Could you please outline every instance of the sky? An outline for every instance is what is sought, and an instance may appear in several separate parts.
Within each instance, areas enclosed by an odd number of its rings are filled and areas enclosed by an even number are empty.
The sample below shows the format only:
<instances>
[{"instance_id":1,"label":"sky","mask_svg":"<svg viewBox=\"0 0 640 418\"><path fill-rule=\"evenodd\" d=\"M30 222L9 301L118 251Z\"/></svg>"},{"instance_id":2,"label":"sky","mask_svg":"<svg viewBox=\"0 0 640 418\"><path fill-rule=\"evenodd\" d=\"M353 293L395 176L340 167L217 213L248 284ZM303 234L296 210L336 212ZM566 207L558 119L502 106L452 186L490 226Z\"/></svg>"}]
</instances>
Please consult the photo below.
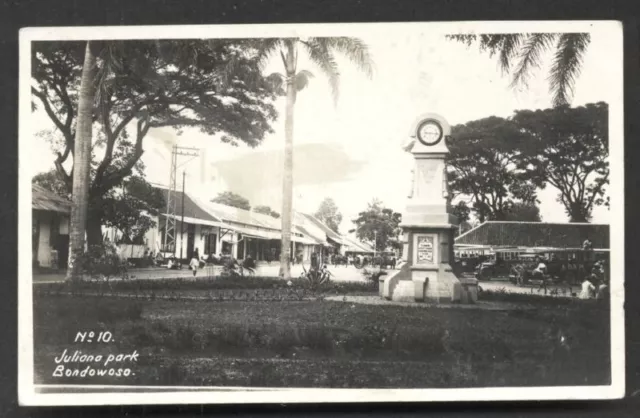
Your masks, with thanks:
<instances>
[{"instance_id":1,"label":"sky","mask_svg":"<svg viewBox=\"0 0 640 418\"><path fill-rule=\"evenodd\" d=\"M341 229L345 232L354 227L351 221L375 197L394 210L402 212L409 189L413 158L400 147L408 140L411 123L421 114L431 112L440 114L453 125L494 115L508 118L515 110L550 108L551 100L547 79L550 56L544 56L540 69L533 72L527 87L510 88L510 76L501 74L496 58L428 31L397 32L381 31L365 31L360 38L368 45L375 64L375 70L371 80L343 59L338 60L341 74L340 95L337 104L333 102L327 82L319 69L301 57L298 68L310 70L315 76L307 88L299 93L295 107L294 150L294 209L313 213L325 197L333 198L343 215ZM149 182L167 184L169 180L170 144L201 148L201 157L178 162L186 174L186 190L207 200L228 189L248 197L252 206L268 205L280 213L281 205L282 148L284 144L284 98L276 102L280 116L273 126L274 130L258 148L233 147L198 131L187 129L179 136L170 128L152 129L145 140L143 157ZM615 76L607 36L594 32L576 85L572 106L601 101L610 102L616 99L606 81ZM567 222L567 217L562 206L556 201L557 191L550 186L538 192L543 222ZM41 136L33 135L31 145L40 151L33 154L32 175L53 168L53 155L48 144ZM53 128L45 114L36 113L33 119L33 132ZM592 219L593 223L609 223L607 208L595 208ZM281 71L279 60L273 60L264 73Z\"/></svg>"}]
</instances>

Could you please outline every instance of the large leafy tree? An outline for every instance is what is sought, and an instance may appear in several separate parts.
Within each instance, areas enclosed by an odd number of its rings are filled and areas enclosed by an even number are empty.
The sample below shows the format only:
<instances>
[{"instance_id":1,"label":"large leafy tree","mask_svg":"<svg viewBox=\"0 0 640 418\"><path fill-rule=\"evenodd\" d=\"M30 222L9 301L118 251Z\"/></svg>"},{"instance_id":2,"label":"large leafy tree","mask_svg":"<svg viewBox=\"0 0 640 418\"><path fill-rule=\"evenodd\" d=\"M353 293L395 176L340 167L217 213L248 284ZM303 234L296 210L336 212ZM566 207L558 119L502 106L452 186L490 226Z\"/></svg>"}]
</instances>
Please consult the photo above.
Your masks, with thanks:
<instances>
[{"instance_id":1,"label":"large leafy tree","mask_svg":"<svg viewBox=\"0 0 640 418\"><path fill-rule=\"evenodd\" d=\"M271 80L278 86L286 86L285 140L284 159L281 254L280 261L280 275L286 279L290 278L291 236L293 209L293 148L294 106L298 92L306 87L313 75L310 71L298 68L298 58L301 53L306 54L311 61L327 76L334 100L337 100L339 91L339 70L336 59L337 54L344 56L370 77L374 69L367 45L360 40L355 38L342 37L322 38L311 37L311 38L275 38L264 40L260 55L263 66L276 54L281 58L284 69L284 73L275 73L270 76Z\"/></svg>"},{"instance_id":2,"label":"large leafy tree","mask_svg":"<svg viewBox=\"0 0 640 418\"><path fill-rule=\"evenodd\" d=\"M130 176L124 180L121 188L111 190L103 197L104 221L105 226L113 227L121 232L121 239L123 243L142 244L144 235L148 230L156 225L154 219L165 207L166 203L162 191L152 186L139 176Z\"/></svg>"},{"instance_id":3,"label":"large leafy tree","mask_svg":"<svg viewBox=\"0 0 640 418\"><path fill-rule=\"evenodd\" d=\"M542 57L545 52L550 51L554 54L548 76L549 88L552 94L554 106L568 105L572 99L575 82L580 73L584 55L591 41L589 33L518 33L511 34L450 35L448 38L470 45L477 44L481 51L486 51L492 56L497 56L502 71L512 75L512 86L526 85L531 73L542 65Z\"/></svg>"},{"instance_id":4,"label":"large leafy tree","mask_svg":"<svg viewBox=\"0 0 640 418\"><path fill-rule=\"evenodd\" d=\"M512 221L535 222L541 222L541 217L539 208L535 202L515 202L511 207L506 215L505 221Z\"/></svg>"},{"instance_id":5,"label":"large leafy tree","mask_svg":"<svg viewBox=\"0 0 640 418\"><path fill-rule=\"evenodd\" d=\"M459 223L467 222L470 218L471 209L468 206L467 202L463 201L459 201L456 205L453 205L451 209L453 215L455 215Z\"/></svg>"},{"instance_id":6,"label":"large leafy tree","mask_svg":"<svg viewBox=\"0 0 640 418\"><path fill-rule=\"evenodd\" d=\"M123 186L123 181L132 174L142 174L140 159L144 151L144 139L151 128L171 127L179 133L186 127L193 127L234 145L240 143L256 146L271 129L270 124L277 118L273 102L275 92L272 84L262 76L257 53L257 40L171 40L167 41L116 41L100 42L92 49L96 58L89 78L95 90L92 101L88 99L90 124L83 126L79 104L82 90L80 85L86 42L37 42L33 46L32 67L34 107L43 109L52 121L61 139L54 144L57 154L54 166L71 192L79 155L74 148L82 125L91 150L87 198L82 198L88 205L86 228L89 245L101 242L101 226L104 216L105 197L112 189ZM68 171L69 161L73 161L73 168ZM91 141L91 128L95 132Z\"/></svg>"},{"instance_id":7,"label":"large leafy tree","mask_svg":"<svg viewBox=\"0 0 640 418\"><path fill-rule=\"evenodd\" d=\"M593 208L598 205L608 205L608 197L606 193L606 187L609 183L608 144L608 105L603 102L577 107L564 106L542 110L522 110L516 112L513 121L528 138L529 152L523 154L521 166L532 166L546 182L558 190L558 200L564 207L571 222L586 222L590 220Z\"/></svg>"},{"instance_id":8,"label":"large leafy tree","mask_svg":"<svg viewBox=\"0 0 640 418\"><path fill-rule=\"evenodd\" d=\"M340 224L342 221L342 215L339 210L335 202L332 198L327 197L320 203L319 207L314 216L326 225L335 232L338 232Z\"/></svg>"},{"instance_id":9,"label":"large leafy tree","mask_svg":"<svg viewBox=\"0 0 640 418\"><path fill-rule=\"evenodd\" d=\"M32 183L39 185L48 190L62 197L69 198L71 197L67 185L59 176L55 169L49 171L40 173L36 175L32 179Z\"/></svg>"},{"instance_id":10,"label":"large leafy tree","mask_svg":"<svg viewBox=\"0 0 640 418\"><path fill-rule=\"evenodd\" d=\"M210 201L221 204L246 210L251 210L251 206L249 200L240 195L230 191L226 191L218 194L215 198Z\"/></svg>"},{"instance_id":11,"label":"large leafy tree","mask_svg":"<svg viewBox=\"0 0 640 418\"><path fill-rule=\"evenodd\" d=\"M258 205L260 206L255 206L253 209L254 212L263 214L268 215L272 217L277 219L280 218L280 214L275 211L270 207L265 205Z\"/></svg>"},{"instance_id":12,"label":"large leafy tree","mask_svg":"<svg viewBox=\"0 0 640 418\"><path fill-rule=\"evenodd\" d=\"M517 202L536 202L536 188L544 185L532 167L520 164L522 154L533 146L511 120L497 117L489 117L453 127L449 145L450 151L447 164L449 187L452 197L465 199L458 203L457 213L467 220L470 210L481 223L487 220L505 220L512 206Z\"/></svg>"},{"instance_id":13,"label":"large leafy tree","mask_svg":"<svg viewBox=\"0 0 640 418\"><path fill-rule=\"evenodd\" d=\"M368 243L375 247L376 251L383 251L387 249L397 241L401 231L399 227L401 220L401 214L383 206L381 201L374 199L368 206L366 210L359 213L357 218L352 221L356 226L355 231L357 238L364 242Z\"/></svg>"}]
</instances>

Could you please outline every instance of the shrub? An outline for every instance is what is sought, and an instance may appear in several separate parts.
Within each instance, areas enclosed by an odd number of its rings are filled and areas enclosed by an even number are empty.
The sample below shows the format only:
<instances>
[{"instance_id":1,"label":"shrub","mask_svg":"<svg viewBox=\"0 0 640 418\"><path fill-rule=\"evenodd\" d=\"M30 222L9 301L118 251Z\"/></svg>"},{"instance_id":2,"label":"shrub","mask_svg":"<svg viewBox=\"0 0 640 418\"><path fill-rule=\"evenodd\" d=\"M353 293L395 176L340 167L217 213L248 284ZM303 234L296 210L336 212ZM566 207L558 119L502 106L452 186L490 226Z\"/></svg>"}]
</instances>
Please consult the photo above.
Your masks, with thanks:
<instances>
[{"instance_id":1,"label":"shrub","mask_svg":"<svg viewBox=\"0 0 640 418\"><path fill-rule=\"evenodd\" d=\"M388 274L387 272L381 269L377 270L379 271L374 271L364 268L361 273L363 277L367 279L367 281L373 285L378 286L380 277L384 276Z\"/></svg>"},{"instance_id":2,"label":"shrub","mask_svg":"<svg viewBox=\"0 0 640 418\"><path fill-rule=\"evenodd\" d=\"M329 284L330 280L331 273L325 268L316 268L312 267L308 271L303 267L303 272L301 276L302 281L308 288L313 291L317 291L325 285Z\"/></svg>"},{"instance_id":3,"label":"shrub","mask_svg":"<svg viewBox=\"0 0 640 418\"><path fill-rule=\"evenodd\" d=\"M127 267L126 262L121 259L117 253L116 247L110 244L90 246L87 252L82 254L76 261L80 264L82 271L94 280L103 280L107 281L111 278L115 277L124 279L128 278Z\"/></svg>"}]
</instances>

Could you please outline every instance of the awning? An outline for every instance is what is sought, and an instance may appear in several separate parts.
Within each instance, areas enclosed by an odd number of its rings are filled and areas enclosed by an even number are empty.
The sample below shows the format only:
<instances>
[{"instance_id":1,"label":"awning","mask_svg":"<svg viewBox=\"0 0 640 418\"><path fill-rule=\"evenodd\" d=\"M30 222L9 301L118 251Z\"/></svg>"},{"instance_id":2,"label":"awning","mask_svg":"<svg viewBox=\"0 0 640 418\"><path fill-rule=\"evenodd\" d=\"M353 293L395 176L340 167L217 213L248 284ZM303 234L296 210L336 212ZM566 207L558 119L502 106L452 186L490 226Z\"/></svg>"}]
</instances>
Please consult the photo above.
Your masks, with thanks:
<instances>
[{"instance_id":1,"label":"awning","mask_svg":"<svg viewBox=\"0 0 640 418\"><path fill-rule=\"evenodd\" d=\"M185 216L184 218L178 215L174 215L162 214L162 216L166 217L170 217L180 222L183 218L185 223L211 226L224 228L228 226L220 222L212 221L189 217Z\"/></svg>"},{"instance_id":2,"label":"awning","mask_svg":"<svg viewBox=\"0 0 640 418\"><path fill-rule=\"evenodd\" d=\"M315 240L311 238L305 237L296 236L292 235L291 240L295 242L310 245L318 245L322 243L319 243Z\"/></svg>"},{"instance_id":3,"label":"awning","mask_svg":"<svg viewBox=\"0 0 640 418\"><path fill-rule=\"evenodd\" d=\"M225 228L241 234L246 237L258 239L275 240L280 240L281 236L280 232L274 231L268 231L247 227L242 227L234 225L226 225Z\"/></svg>"},{"instance_id":4,"label":"awning","mask_svg":"<svg viewBox=\"0 0 640 418\"><path fill-rule=\"evenodd\" d=\"M339 245L344 245L348 246L350 244L341 239L336 237L337 238L335 238L331 236L327 236L327 239L334 242Z\"/></svg>"}]
</instances>

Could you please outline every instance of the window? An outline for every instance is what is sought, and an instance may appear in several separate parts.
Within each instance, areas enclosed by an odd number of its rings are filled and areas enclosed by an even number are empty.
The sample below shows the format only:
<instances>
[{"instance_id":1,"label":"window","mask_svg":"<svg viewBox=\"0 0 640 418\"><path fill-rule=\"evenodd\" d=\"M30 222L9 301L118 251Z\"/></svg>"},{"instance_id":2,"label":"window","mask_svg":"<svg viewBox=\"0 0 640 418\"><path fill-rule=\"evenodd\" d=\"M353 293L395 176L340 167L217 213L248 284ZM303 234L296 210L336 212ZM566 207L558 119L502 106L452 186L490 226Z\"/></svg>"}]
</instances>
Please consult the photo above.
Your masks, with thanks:
<instances>
[{"instance_id":1,"label":"window","mask_svg":"<svg viewBox=\"0 0 640 418\"><path fill-rule=\"evenodd\" d=\"M216 254L217 252L217 235L215 234L207 234L204 243L204 253L207 254Z\"/></svg>"}]
</instances>

